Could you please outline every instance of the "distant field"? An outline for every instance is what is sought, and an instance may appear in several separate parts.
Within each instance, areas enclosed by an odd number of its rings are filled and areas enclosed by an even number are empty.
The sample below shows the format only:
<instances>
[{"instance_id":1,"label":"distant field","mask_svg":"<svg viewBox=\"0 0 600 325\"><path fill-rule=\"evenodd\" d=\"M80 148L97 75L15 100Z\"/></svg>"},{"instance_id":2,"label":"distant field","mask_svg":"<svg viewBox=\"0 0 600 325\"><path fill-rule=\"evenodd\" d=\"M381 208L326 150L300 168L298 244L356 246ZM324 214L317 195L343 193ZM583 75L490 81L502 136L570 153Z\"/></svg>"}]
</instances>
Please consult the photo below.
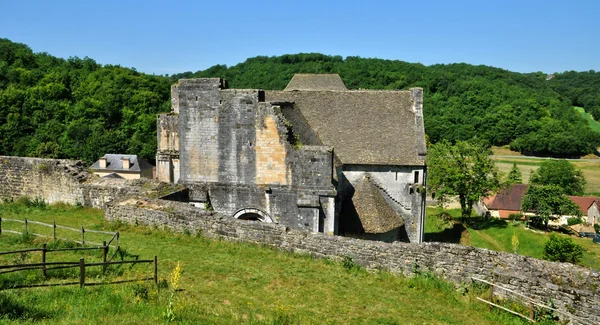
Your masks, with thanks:
<instances>
[{"instance_id":1,"label":"distant field","mask_svg":"<svg viewBox=\"0 0 600 325\"><path fill-rule=\"evenodd\" d=\"M578 111L581 115L583 118L587 120L592 130L597 131L595 132L600 132L600 124L598 121L594 120L592 116L586 112L584 110L582 107L574 107L574 109Z\"/></svg>"},{"instance_id":2,"label":"distant field","mask_svg":"<svg viewBox=\"0 0 600 325\"><path fill-rule=\"evenodd\" d=\"M525 184L529 184L529 177L531 172L536 170L546 159L540 158L531 158L525 157L516 152L511 151L506 147L493 147L492 150L495 156L503 156L501 157L493 157L494 161L501 172L508 173L512 167L513 163L516 163L522 174L523 180ZM600 192L600 158L595 161L586 159L581 161L573 160L569 161L574 164L576 168L581 169L587 181L585 188L586 193L596 193ZM513 158L507 156L515 156Z\"/></svg>"}]
</instances>

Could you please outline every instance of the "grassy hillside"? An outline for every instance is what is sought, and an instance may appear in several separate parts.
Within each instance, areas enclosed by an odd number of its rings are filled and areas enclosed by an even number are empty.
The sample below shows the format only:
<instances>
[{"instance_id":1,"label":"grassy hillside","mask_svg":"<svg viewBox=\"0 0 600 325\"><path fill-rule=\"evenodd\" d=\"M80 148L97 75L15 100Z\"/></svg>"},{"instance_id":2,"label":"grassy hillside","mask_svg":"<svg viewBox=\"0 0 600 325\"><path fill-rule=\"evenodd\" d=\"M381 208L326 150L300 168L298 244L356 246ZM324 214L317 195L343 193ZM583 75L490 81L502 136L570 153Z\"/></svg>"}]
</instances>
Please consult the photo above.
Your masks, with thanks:
<instances>
[{"instance_id":1,"label":"grassy hillside","mask_svg":"<svg viewBox=\"0 0 600 325\"><path fill-rule=\"evenodd\" d=\"M460 242L463 244L499 251L512 252L512 237L515 233L521 242L516 253L537 258L542 258L543 254L543 245L548 240L550 233L535 231L525 228L523 223L514 223L496 219L490 221L484 221L477 223L472 227L467 227L466 232L455 234L451 236L442 237L442 240L453 242ZM428 207L425 232L427 236L436 238L436 234L443 233L450 234L450 230L453 226L451 223L440 219L439 214L444 211L440 208L432 207ZM582 245L585 250L581 265L600 270L600 245L593 243L591 239L574 237L570 236L576 243ZM460 216L460 209L445 211L456 217ZM560 236L566 236L568 235L558 234Z\"/></svg>"},{"instance_id":2,"label":"grassy hillside","mask_svg":"<svg viewBox=\"0 0 600 325\"><path fill-rule=\"evenodd\" d=\"M418 276L410 279L383 272L370 273L356 267L349 260L345 263L319 260L249 244L232 243L187 235L177 235L146 227L132 227L102 222L102 211L64 206L52 206L44 209L27 207L20 205L0 205L0 215L7 218L27 218L73 226L81 225L98 229L119 229L121 233L121 244L130 253L146 259L158 254L160 278L167 278L178 262L181 266L180 291L176 292L175 309L177 323L192 324L471 324L524 324L520 319L496 310L489 311L487 306L477 301L473 290L464 295L456 291L454 286L427 276ZM71 324L164 323L162 314L166 309L169 292L166 288L158 292L152 285L140 284L87 287L83 290L75 287L24 289L0 291L0 322L28 323L32 321L42 321L49 324ZM0 251L16 248L14 235L1 234L0 239ZM136 272L137 267L122 276L127 277Z\"/></svg>"},{"instance_id":3,"label":"grassy hillside","mask_svg":"<svg viewBox=\"0 0 600 325\"><path fill-rule=\"evenodd\" d=\"M574 108L582 117L588 121L590 127L593 131L600 132L600 123L597 121L588 113L581 107L574 107Z\"/></svg>"}]
</instances>

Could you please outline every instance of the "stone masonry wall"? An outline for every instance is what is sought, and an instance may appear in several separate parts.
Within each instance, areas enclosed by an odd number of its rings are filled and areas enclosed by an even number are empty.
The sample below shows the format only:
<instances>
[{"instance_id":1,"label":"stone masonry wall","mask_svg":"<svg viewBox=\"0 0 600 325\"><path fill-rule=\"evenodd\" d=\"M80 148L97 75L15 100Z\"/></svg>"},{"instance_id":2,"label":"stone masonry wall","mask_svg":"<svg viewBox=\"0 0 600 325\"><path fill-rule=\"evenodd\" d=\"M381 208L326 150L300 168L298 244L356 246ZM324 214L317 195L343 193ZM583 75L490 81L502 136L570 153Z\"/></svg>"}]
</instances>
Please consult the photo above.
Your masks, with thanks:
<instances>
[{"instance_id":1,"label":"stone masonry wall","mask_svg":"<svg viewBox=\"0 0 600 325\"><path fill-rule=\"evenodd\" d=\"M358 263L370 269L386 269L396 273L411 275L415 269L434 273L457 284L470 283L473 276L486 279L542 302L552 299L557 308L566 312L574 310L574 315L588 320L593 323L600 323L600 272L565 263L550 262L512 254L453 244L437 243L412 244L396 242L391 244L294 230L284 226L275 224L238 220L212 212L194 209L184 204L161 200L139 199L130 199L126 201L110 203L105 211L105 218L109 220L121 220L126 222L161 226L180 232L186 229L193 232L201 232L204 236L222 238L227 240L249 242L271 246L294 252L309 253L316 257L351 257Z\"/></svg>"},{"instance_id":2,"label":"stone masonry wall","mask_svg":"<svg viewBox=\"0 0 600 325\"><path fill-rule=\"evenodd\" d=\"M85 170L81 161L49 159L18 157L4 156L0 156L0 199L15 199L22 196L27 196L31 198L41 198L49 203L53 203L61 201L73 204L80 202L81 196L80 187L80 183L87 180L89 176Z\"/></svg>"}]
</instances>

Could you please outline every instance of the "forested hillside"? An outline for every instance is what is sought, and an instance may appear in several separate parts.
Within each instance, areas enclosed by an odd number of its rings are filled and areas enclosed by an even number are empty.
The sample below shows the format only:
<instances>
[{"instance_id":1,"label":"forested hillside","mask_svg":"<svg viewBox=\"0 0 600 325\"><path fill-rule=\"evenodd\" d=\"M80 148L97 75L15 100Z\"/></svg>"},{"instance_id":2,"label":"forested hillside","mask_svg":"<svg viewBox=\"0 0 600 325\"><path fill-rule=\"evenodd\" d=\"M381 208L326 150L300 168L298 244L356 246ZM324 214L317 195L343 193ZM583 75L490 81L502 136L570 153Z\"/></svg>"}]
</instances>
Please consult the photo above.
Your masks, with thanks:
<instances>
[{"instance_id":1,"label":"forested hillside","mask_svg":"<svg viewBox=\"0 0 600 325\"><path fill-rule=\"evenodd\" d=\"M153 161L156 149L156 113L169 111L170 84L180 78L199 77L224 77L233 88L283 89L294 73L339 73L349 89L405 89L416 86L424 88L425 130L433 143L445 138L451 141L480 138L492 145L511 144L512 148L530 154L562 156L576 156L593 152L600 143L600 134L591 131L587 123L571 106L578 105L595 114L600 114L600 74L568 72L558 75L548 82L542 73L522 74L491 67L460 64L427 66L399 61L308 54L286 55L275 57L256 57L231 67L217 65L203 71L182 73L170 78L139 73L132 69L109 65L103 66L88 58L60 59L44 53L33 53L29 47L0 38L0 155L10 155L82 159L89 163L106 153L132 153Z\"/></svg>"},{"instance_id":2,"label":"forested hillside","mask_svg":"<svg viewBox=\"0 0 600 325\"><path fill-rule=\"evenodd\" d=\"M102 66L89 58L78 58L60 59L44 53L34 53L26 46L0 38L0 155L6 155L82 159L89 163L106 153L130 153L153 159L156 151L156 113L169 110L170 80L165 77L155 77L117 66Z\"/></svg>"}]
</instances>

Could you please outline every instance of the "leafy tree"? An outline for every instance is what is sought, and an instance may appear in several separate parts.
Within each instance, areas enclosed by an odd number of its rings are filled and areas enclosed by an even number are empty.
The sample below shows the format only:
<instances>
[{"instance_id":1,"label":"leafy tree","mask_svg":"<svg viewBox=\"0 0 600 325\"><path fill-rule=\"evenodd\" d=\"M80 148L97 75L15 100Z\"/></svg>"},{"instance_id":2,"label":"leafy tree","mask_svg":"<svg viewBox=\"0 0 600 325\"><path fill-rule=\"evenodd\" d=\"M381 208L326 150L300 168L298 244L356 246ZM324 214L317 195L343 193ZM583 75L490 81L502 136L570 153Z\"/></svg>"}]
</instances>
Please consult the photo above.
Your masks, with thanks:
<instances>
[{"instance_id":1,"label":"leafy tree","mask_svg":"<svg viewBox=\"0 0 600 325\"><path fill-rule=\"evenodd\" d=\"M555 234L551 234L549 240L545 243L544 248L544 253L543 258L550 261L569 262L575 264L579 262L583 256L583 247L573 242L571 238L560 236L560 237Z\"/></svg>"},{"instance_id":2,"label":"leafy tree","mask_svg":"<svg viewBox=\"0 0 600 325\"><path fill-rule=\"evenodd\" d=\"M522 200L521 210L525 212L529 211L533 211L540 222L547 229L549 221L552 216L567 215L581 217L582 214L578 206L565 195L562 188L556 185L530 185Z\"/></svg>"},{"instance_id":3,"label":"leafy tree","mask_svg":"<svg viewBox=\"0 0 600 325\"><path fill-rule=\"evenodd\" d=\"M549 160L542 163L538 169L531 175L530 181L532 184L547 185L555 185L561 188L564 194L569 195L583 195L586 181L581 170L576 169L573 164L566 160Z\"/></svg>"},{"instance_id":4,"label":"leafy tree","mask_svg":"<svg viewBox=\"0 0 600 325\"><path fill-rule=\"evenodd\" d=\"M497 189L499 185L498 178L498 170L490 157L491 151L480 143L475 143L460 141L453 145L446 141L441 141L431 146L427 155L428 173L428 182L430 190L443 200L447 195L457 195L461 204L462 216L467 217L471 215L474 203L484 196Z\"/></svg>"},{"instance_id":5,"label":"leafy tree","mask_svg":"<svg viewBox=\"0 0 600 325\"><path fill-rule=\"evenodd\" d=\"M505 181L505 186L509 186L513 184L522 184L522 175L520 170L514 162L513 165L511 169L507 175Z\"/></svg>"}]
</instances>

